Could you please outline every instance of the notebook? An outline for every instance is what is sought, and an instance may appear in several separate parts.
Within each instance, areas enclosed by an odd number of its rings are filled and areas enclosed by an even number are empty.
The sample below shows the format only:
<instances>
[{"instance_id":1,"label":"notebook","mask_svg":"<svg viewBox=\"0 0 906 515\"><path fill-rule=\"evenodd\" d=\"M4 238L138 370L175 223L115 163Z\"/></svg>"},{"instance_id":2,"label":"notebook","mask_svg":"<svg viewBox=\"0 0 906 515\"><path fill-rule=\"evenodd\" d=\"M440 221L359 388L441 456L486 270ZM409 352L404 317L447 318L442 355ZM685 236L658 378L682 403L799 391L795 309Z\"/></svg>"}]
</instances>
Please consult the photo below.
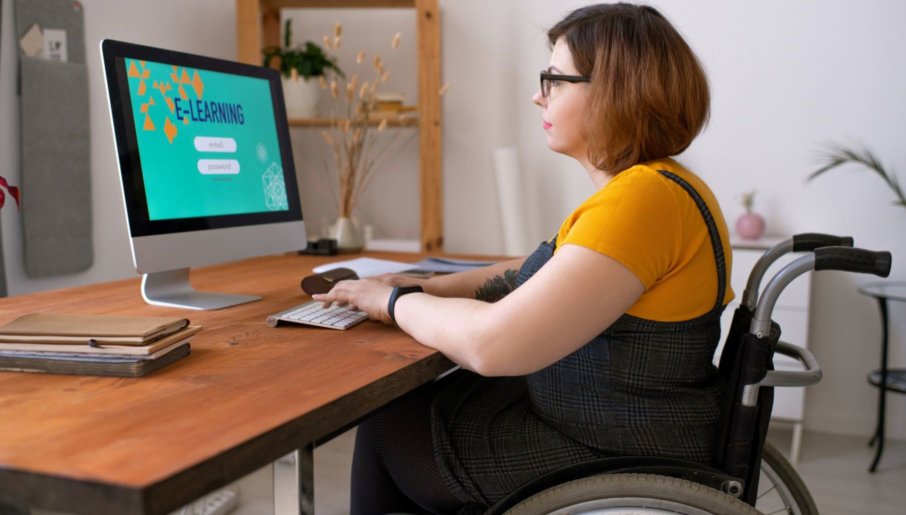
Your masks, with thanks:
<instances>
[{"instance_id":1,"label":"notebook","mask_svg":"<svg viewBox=\"0 0 906 515\"><path fill-rule=\"evenodd\" d=\"M190 344L186 342L175 345L170 350L154 358L137 356L100 355L73 354L69 355L52 353L36 355L32 353L25 356L0 353L0 370L6 371L105 376L138 377L159 369L190 354Z\"/></svg>"},{"instance_id":2,"label":"notebook","mask_svg":"<svg viewBox=\"0 0 906 515\"><path fill-rule=\"evenodd\" d=\"M190 322L185 318L165 317L151 317L33 313L21 317L5 325L0 327L0 343L87 344L91 341L99 344L144 345L156 339L173 333L187 326Z\"/></svg>"},{"instance_id":3,"label":"notebook","mask_svg":"<svg viewBox=\"0 0 906 515\"><path fill-rule=\"evenodd\" d=\"M6 342L0 341L0 355L8 352L27 353L55 353L78 354L113 355L142 356L151 356L163 350L171 347L179 343L187 341L201 330L202 326L188 326L176 332L154 340L145 345L124 345L107 343L90 345L86 342L80 343L49 343L21 342Z\"/></svg>"}]
</instances>

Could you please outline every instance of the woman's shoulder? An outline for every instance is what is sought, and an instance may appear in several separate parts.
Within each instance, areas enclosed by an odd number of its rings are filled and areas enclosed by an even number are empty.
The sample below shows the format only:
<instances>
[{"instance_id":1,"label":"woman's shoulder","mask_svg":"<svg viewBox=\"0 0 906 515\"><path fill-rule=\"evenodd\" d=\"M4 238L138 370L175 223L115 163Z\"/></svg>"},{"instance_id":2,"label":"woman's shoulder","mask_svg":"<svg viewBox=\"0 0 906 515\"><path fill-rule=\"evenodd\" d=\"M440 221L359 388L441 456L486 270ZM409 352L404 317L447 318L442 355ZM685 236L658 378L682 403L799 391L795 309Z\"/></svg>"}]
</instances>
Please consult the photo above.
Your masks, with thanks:
<instances>
[{"instance_id":1,"label":"woman's shoulder","mask_svg":"<svg viewBox=\"0 0 906 515\"><path fill-rule=\"evenodd\" d=\"M663 158L637 164L620 172L614 176L611 182L657 182L661 183L665 181L670 182L670 176L676 176L687 181L694 180L700 180L696 175L678 162L671 158Z\"/></svg>"},{"instance_id":2,"label":"woman's shoulder","mask_svg":"<svg viewBox=\"0 0 906 515\"><path fill-rule=\"evenodd\" d=\"M589 199L592 203L609 203L616 199L627 201L633 198L638 198L648 204L659 199L664 200L674 196L671 185L671 180L661 172L662 170L677 175L683 174L681 177L687 173L678 169L678 165L674 167L661 166L660 162L649 162L635 165L614 175L606 185Z\"/></svg>"},{"instance_id":3,"label":"woman's shoulder","mask_svg":"<svg viewBox=\"0 0 906 515\"><path fill-rule=\"evenodd\" d=\"M642 192L649 197L660 195L683 198L688 197L685 186L689 186L707 200L710 201L713 194L706 182L695 173L671 158L664 158L635 165L617 174L607 186L613 186L612 194L623 194L627 191Z\"/></svg>"}]
</instances>

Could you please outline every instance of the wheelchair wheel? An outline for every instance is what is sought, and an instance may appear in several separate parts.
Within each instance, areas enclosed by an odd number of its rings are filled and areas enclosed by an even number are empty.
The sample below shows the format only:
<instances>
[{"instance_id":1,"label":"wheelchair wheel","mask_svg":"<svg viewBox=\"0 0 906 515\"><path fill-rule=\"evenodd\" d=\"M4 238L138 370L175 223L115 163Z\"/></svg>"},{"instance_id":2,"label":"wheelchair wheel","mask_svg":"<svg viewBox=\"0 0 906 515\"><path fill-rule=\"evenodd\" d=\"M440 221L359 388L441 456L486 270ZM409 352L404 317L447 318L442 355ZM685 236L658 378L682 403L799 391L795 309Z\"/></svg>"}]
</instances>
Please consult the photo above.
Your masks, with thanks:
<instances>
[{"instance_id":1,"label":"wheelchair wheel","mask_svg":"<svg viewBox=\"0 0 906 515\"><path fill-rule=\"evenodd\" d=\"M621 513L644 514L679 514L698 515L713 514L736 515L758 515L757 510L736 498L700 484L672 477L646 474L600 474L558 485L527 498L506 513L513 515L565 514L616 514Z\"/></svg>"},{"instance_id":2,"label":"wheelchair wheel","mask_svg":"<svg viewBox=\"0 0 906 515\"><path fill-rule=\"evenodd\" d=\"M818 515L818 510L812 497L801 478L783 454L768 442L765 442L762 457L761 475L759 481L759 489L756 507L761 513L799 515Z\"/></svg>"}]
</instances>

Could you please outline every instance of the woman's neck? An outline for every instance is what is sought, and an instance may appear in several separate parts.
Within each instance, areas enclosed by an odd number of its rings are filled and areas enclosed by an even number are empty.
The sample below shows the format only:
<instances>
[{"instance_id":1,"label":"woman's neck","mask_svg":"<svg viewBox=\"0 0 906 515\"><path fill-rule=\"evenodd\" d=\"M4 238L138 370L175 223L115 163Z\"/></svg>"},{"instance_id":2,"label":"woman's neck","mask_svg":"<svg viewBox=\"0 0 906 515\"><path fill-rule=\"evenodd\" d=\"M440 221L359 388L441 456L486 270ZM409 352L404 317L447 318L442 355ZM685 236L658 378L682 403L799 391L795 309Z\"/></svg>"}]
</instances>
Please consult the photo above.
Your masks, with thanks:
<instances>
[{"instance_id":1,"label":"woman's neck","mask_svg":"<svg viewBox=\"0 0 906 515\"><path fill-rule=\"evenodd\" d=\"M596 190L601 190L609 182L612 177L612 175L602 170L598 169L586 158L579 160L594 184Z\"/></svg>"}]
</instances>

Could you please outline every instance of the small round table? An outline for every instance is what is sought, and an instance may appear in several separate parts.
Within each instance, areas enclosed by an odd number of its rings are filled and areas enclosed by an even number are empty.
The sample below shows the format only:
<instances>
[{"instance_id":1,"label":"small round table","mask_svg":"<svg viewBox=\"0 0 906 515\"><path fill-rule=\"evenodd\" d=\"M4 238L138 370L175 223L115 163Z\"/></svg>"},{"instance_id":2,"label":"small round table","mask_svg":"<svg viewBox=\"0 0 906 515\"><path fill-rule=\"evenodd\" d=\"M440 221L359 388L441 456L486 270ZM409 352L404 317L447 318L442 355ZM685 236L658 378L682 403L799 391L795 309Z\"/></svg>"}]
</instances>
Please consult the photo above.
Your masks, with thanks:
<instances>
[{"instance_id":1,"label":"small round table","mask_svg":"<svg viewBox=\"0 0 906 515\"><path fill-rule=\"evenodd\" d=\"M906 282L885 282L881 283L868 283L859 287L858 291L863 294L877 299L881 315L882 333L881 367L868 375L868 382L879 389L879 402L877 426L868 446L872 446L877 442L876 454L869 469L870 472L875 472L883 450L885 425L885 406L886 392L891 391L899 393L906 393L906 369L888 369L888 311L887 304L889 300L906 302Z\"/></svg>"}]
</instances>

